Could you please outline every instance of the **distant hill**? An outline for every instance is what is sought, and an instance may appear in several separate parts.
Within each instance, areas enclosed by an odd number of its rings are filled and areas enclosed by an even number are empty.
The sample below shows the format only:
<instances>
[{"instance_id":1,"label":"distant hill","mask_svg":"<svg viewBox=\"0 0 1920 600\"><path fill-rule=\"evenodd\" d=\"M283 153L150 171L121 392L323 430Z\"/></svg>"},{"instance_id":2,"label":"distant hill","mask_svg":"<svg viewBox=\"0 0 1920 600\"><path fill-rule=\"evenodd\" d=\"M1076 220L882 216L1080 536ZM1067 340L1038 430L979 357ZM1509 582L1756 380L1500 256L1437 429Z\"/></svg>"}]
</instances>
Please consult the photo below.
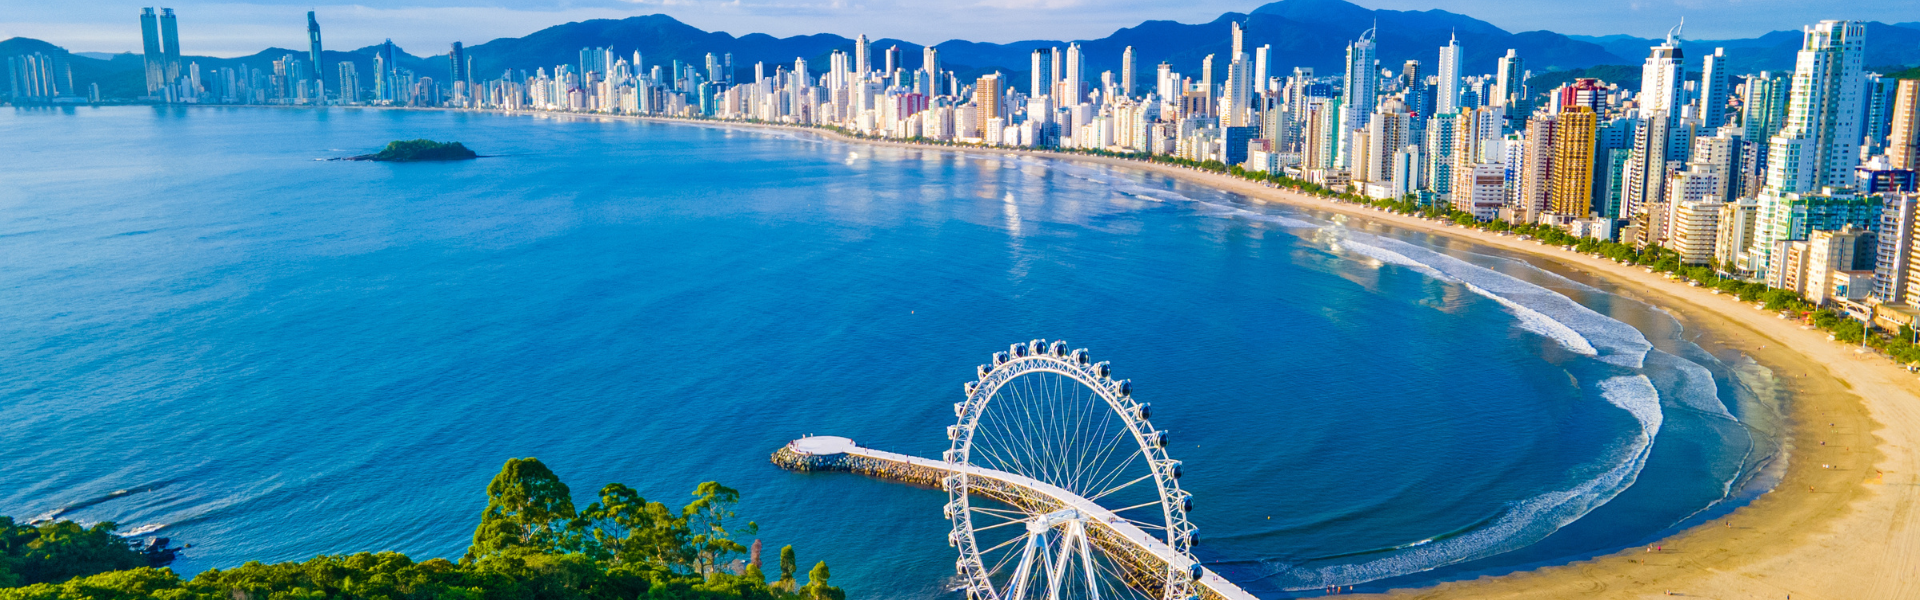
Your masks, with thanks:
<instances>
[{"instance_id":1,"label":"distant hill","mask_svg":"<svg viewBox=\"0 0 1920 600\"><path fill-rule=\"evenodd\" d=\"M1166 62L1183 75L1198 78L1202 60L1211 53L1224 78L1232 22L1245 25L1247 52L1265 44L1273 46L1271 74L1285 75L1295 67L1312 67L1318 75L1342 75L1346 44L1375 27L1380 68L1398 71L1405 60L1420 60L1424 74L1434 72L1438 49L1456 36L1463 48L1466 74L1492 73L1497 59L1513 48L1535 74L1536 87L1581 76L1597 76L1616 85L1637 86L1637 67L1657 40L1626 35L1570 36L1547 31L1513 33L1469 16L1438 10L1416 11L1373 10L1342 0L1279 0L1245 13L1227 13L1207 23L1148 21L1095 40L1075 40L1083 49L1090 81L1106 70L1119 71L1122 51L1130 45L1135 50L1138 86L1151 87L1156 64ZM610 47L622 58L640 50L649 68L677 60L703 68L706 54L733 54L737 79L750 78L755 62L791 67L796 57L806 59L814 73L826 72L833 50L852 51L853 40L829 33L780 38L757 33L740 36L701 30L663 14L616 19L591 20L551 26L523 37L496 39L467 47L478 78L490 79L510 70L528 72L561 64L578 64L582 47ZM72 53L37 39L16 38L0 42L0 56L44 51L72 64L77 87L99 82L106 97L132 98L144 94L142 58L135 54ZM968 80L993 70L1009 74L1012 86L1026 92L1032 50L1067 46L1065 40L1030 40L1003 44L950 40L936 44L943 67ZM1727 48L1735 73L1791 70L1801 38L1799 31L1777 31L1752 39L1685 41L1690 71L1698 68L1700 58L1717 46ZM1920 23L1887 24L1869 23L1867 64L1884 71L1920 64ZM182 57L208 70L244 65L270 71L273 60L289 54L304 58L304 51L272 48L239 58ZM323 53L329 87L337 82L337 62L353 62L369 88L374 47ZM399 52L398 62L420 75L443 81L451 74L445 50L427 57ZM881 66L885 49L898 46L906 69L921 67L921 45L892 39L872 41L873 63Z\"/></svg>"},{"instance_id":2,"label":"distant hill","mask_svg":"<svg viewBox=\"0 0 1920 600\"><path fill-rule=\"evenodd\" d=\"M1458 34L1469 64L1491 73L1494 61L1512 47L1537 71L1627 62L1600 45L1549 32L1510 33L1483 21L1441 10L1417 11L1370 10L1342 0L1283 0L1259 7L1248 14L1228 13L1208 23L1192 24L1152 20L1095 40L1075 40L1085 51L1089 79L1106 70L1119 70L1123 48L1134 47L1141 85L1149 85L1155 65L1167 61L1180 73L1197 77L1205 55L1215 54L1217 68L1223 68L1231 51L1229 33L1233 21L1245 24L1247 51L1269 43L1274 47L1272 73L1285 73L1297 66L1313 67L1320 74L1340 74L1346 45L1377 22L1381 67L1396 69L1407 59L1420 60L1430 72L1440 46ZM614 20L595 20L557 25L520 38L503 38L468 47L478 73L491 78L506 69L533 69L578 62L580 48L610 46L623 57L638 49L650 66L676 60L703 65L705 53L733 53L736 69L748 70L756 61L790 66L795 57L808 58L812 71L825 71L827 56L834 50L851 51L853 40L830 34L777 38L758 33L737 37L724 33L704 31L661 14ZM1036 40L999 44L953 40L936 44L943 66L967 76L996 70L1016 75L1014 86L1024 89L1033 49L1067 46L1066 40ZM875 65L887 47L898 46L908 69L920 68L921 45L885 38L872 43Z\"/></svg>"},{"instance_id":3,"label":"distant hill","mask_svg":"<svg viewBox=\"0 0 1920 600\"><path fill-rule=\"evenodd\" d=\"M1682 49L1689 61L1689 70L1697 69L1699 60L1717 48L1726 48L1730 65L1735 73L1756 73L1763 70L1792 72L1803 36L1799 30L1772 31L1756 38L1724 40L1682 40ZM1920 65L1920 23L1888 24L1870 21L1867 25L1867 45L1866 64L1870 66L1895 65L1903 66ZM1599 37L1572 36L1576 39L1603 46L1610 52L1628 59L1625 64L1638 64L1646 57L1649 48L1663 40L1620 35Z\"/></svg>"}]
</instances>

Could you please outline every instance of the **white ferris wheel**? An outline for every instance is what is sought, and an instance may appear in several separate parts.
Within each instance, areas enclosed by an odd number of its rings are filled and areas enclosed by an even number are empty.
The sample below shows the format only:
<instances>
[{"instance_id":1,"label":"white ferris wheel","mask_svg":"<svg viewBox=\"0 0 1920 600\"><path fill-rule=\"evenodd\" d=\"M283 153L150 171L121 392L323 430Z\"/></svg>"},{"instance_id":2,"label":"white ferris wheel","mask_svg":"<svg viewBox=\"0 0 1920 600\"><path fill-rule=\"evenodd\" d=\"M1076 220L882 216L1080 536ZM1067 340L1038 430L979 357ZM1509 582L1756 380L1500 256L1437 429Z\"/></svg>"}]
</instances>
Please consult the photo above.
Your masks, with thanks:
<instances>
[{"instance_id":1,"label":"white ferris wheel","mask_svg":"<svg viewBox=\"0 0 1920 600\"><path fill-rule=\"evenodd\" d=\"M944 511L952 524L949 542L958 549L957 586L972 600L1140 599L1185 600L1197 597L1202 569L1189 553L1198 538L1187 516L1192 507L1191 495L1180 489L1181 463L1167 456L1168 435L1150 424L1151 406L1132 397L1130 381L1113 379L1107 362L1092 362L1086 349L1070 349L1064 341L1033 340L994 354L990 364L978 366L978 379L965 384L966 399L954 405L958 423L948 428L951 446L942 457L953 469L942 482L950 497Z\"/></svg>"}]
</instances>

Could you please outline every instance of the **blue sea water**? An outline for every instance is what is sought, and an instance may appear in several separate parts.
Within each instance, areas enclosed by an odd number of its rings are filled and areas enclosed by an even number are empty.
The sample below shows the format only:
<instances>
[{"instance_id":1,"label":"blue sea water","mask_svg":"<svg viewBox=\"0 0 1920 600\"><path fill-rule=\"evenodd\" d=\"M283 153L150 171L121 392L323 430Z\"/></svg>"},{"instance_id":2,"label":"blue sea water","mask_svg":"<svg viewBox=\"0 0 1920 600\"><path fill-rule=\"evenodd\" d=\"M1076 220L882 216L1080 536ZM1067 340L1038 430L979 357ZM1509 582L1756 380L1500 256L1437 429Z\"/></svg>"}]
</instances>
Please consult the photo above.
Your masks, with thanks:
<instances>
[{"instance_id":1,"label":"blue sea water","mask_svg":"<svg viewBox=\"0 0 1920 600\"><path fill-rule=\"evenodd\" d=\"M803 434L844 435L878 448L935 457L961 385L992 352L1031 338L1068 339L1134 382L1185 464L1205 561L1263 596L1310 594L1329 585L1408 586L1563 561L1640 543L1747 498L1778 465L1778 402L1768 372L1737 354L1710 355L1673 316L1590 279L1470 244L1242 198L1140 172L1072 161L852 145L800 133L598 119L396 111L121 107L0 112L0 328L0 515L106 521L194 545L175 566L182 573L327 553L392 550L423 557L460 555L485 502L484 486L507 457L539 456L585 501L602 484L619 481L675 506L705 479L738 487L768 546L795 545L803 562L829 561L837 583L859 598L943 598L952 567L940 492L840 474L794 474L771 466L769 452ZM490 158L442 165L317 161L417 137L462 141Z\"/></svg>"}]
</instances>

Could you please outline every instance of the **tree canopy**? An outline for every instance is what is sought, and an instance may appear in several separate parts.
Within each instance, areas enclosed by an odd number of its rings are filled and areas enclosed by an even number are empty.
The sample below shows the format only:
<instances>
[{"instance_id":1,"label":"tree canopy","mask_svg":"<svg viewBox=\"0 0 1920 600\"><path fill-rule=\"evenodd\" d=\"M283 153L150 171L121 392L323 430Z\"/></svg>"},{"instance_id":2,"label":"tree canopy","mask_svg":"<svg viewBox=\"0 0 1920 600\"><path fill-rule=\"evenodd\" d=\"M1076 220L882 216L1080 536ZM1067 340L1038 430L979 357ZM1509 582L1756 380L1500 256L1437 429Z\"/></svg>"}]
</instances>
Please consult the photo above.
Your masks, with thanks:
<instances>
[{"instance_id":1,"label":"tree canopy","mask_svg":"<svg viewBox=\"0 0 1920 600\"><path fill-rule=\"evenodd\" d=\"M794 562L791 545L782 550L782 585L769 585L757 568L728 569L729 560L746 547L738 540L758 530L752 521L740 526L734 509L741 493L713 481L698 485L690 503L677 512L658 502L649 502L626 484L613 483L601 488L598 500L576 513L568 487L537 458L510 459L487 487L487 502L467 553L457 562L436 558L420 561L395 552L319 556L305 561L270 564L252 562L230 569L205 571L186 581L169 569L148 567L145 556L114 535L110 522L88 530L70 522L23 528L0 516L0 600L617 600L844 600L844 592L829 584L825 562L815 567L806 586L796 589L792 581Z\"/></svg>"}]
</instances>

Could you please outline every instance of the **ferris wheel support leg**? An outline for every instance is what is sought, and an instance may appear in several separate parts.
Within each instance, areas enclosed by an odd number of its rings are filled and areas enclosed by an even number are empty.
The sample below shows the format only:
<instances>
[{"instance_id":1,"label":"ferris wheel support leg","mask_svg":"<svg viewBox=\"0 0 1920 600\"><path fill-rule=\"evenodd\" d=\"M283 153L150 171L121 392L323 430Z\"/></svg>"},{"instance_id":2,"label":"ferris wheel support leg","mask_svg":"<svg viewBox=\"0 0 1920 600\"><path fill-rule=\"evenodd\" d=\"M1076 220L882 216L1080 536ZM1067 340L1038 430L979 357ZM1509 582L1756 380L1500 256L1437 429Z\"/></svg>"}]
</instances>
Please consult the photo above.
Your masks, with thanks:
<instances>
[{"instance_id":1,"label":"ferris wheel support leg","mask_svg":"<svg viewBox=\"0 0 1920 600\"><path fill-rule=\"evenodd\" d=\"M1022 552L1021 560L1008 584L1012 588L1007 596L1008 600L1024 600L1028 584L1027 579L1032 570L1033 562L1036 553L1044 544L1043 535L1035 533L1030 533L1026 544Z\"/></svg>"},{"instance_id":2,"label":"ferris wheel support leg","mask_svg":"<svg viewBox=\"0 0 1920 600\"><path fill-rule=\"evenodd\" d=\"M1071 563L1071 556L1076 551L1075 536L1080 533L1081 523L1077 520L1068 522L1067 533L1061 540L1057 554L1050 562L1048 570L1048 591L1047 600L1060 600L1060 587L1065 577L1065 570Z\"/></svg>"},{"instance_id":3,"label":"ferris wheel support leg","mask_svg":"<svg viewBox=\"0 0 1920 600\"><path fill-rule=\"evenodd\" d=\"M1090 600L1100 600L1099 590L1089 540L1083 525L1081 524L1078 538L1079 550L1082 560L1082 566L1090 596Z\"/></svg>"}]
</instances>

